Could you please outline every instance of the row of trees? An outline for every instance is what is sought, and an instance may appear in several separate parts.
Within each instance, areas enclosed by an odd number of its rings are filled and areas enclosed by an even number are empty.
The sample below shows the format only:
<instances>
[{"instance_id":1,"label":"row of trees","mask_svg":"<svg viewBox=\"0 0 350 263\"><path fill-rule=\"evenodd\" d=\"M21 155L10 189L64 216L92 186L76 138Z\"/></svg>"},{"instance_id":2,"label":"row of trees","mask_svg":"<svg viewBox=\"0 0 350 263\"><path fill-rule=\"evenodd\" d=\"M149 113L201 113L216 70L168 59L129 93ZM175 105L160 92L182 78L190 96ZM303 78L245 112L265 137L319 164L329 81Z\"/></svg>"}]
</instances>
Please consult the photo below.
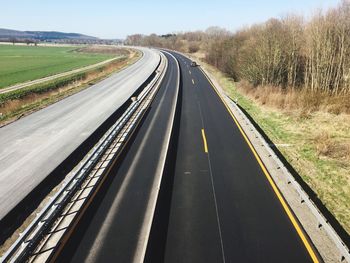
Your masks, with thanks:
<instances>
[{"instance_id":1,"label":"row of trees","mask_svg":"<svg viewBox=\"0 0 350 263\"><path fill-rule=\"evenodd\" d=\"M307 21L303 17L291 15L280 19L271 19L264 23L255 25L232 33L224 29L213 27L208 29L204 32L200 31L160 36L154 34L149 36L136 35L128 36L127 44L164 47L181 51L194 53L200 51L204 53L206 61L215 66L229 75L236 80L246 80L255 86L262 85L268 85L296 89L305 89L314 92L324 92L330 94L350 94L350 0L343 0L338 7L330 9L324 13L320 11Z\"/></svg>"},{"instance_id":2,"label":"row of trees","mask_svg":"<svg viewBox=\"0 0 350 263\"><path fill-rule=\"evenodd\" d=\"M7 42L9 42L13 44L14 46L17 43L26 43L28 45L34 44L36 47L39 41L38 40L30 39L18 39L14 37L10 37L12 38L6 38L0 39L0 41Z\"/></svg>"}]
</instances>

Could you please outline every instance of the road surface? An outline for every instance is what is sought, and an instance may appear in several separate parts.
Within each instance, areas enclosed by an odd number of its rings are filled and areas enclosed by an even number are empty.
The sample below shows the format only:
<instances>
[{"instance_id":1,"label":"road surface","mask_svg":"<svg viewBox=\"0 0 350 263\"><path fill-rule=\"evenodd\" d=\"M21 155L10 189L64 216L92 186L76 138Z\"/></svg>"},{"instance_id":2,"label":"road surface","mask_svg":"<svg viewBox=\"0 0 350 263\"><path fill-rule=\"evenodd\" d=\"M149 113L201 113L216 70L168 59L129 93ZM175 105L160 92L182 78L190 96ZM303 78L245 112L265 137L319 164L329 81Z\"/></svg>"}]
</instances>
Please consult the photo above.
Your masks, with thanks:
<instances>
[{"instance_id":1,"label":"road surface","mask_svg":"<svg viewBox=\"0 0 350 263\"><path fill-rule=\"evenodd\" d=\"M96 210L89 219L82 223L82 232L75 233L64 249L62 254L59 258L58 262L134 262L140 262L144 255L148 238L148 232L151 225L150 214L154 195L159 179L162 174L164 162L164 152L166 155L171 130L173 114L175 110L177 94L177 81L179 73L175 59L166 54L168 61L168 70L152 105L126 155L119 167L110 173L110 180L107 184L109 190L102 190L102 199Z\"/></svg>"},{"instance_id":2,"label":"road surface","mask_svg":"<svg viewBox=\"0 0 350 263\"><path fill-rule=\"evenodd\" d=\"M308 262L317 261L317 253L299 226L295 227L273 190L262 169L229 113L209 82L198 67L190 67L190 61L186 58L174 53L180 64L182 78L179 96L179 112L178 133L176 141L172 142L169 150L173 149L175 153L168 161L172 161L164 174L159 198L146 254L146 262ZM83 262L132 262L136 259L140 259L140 246L144 247L146 238L144 230L150 197L156 175L156 166L160 159L159 153L163 148L165 127L172 103L171 96L175 96L176 69L174 59L168 56L169 62L168 72L152 107L130 147L110 176L110 181L85 217L81 221L79 226L66 244L58 259L62 261Z\"/></svg>"},{"instance_id":3,"label":"road surface","mask_svg":"<svg viewBox=\"0 0 350 263\"><path fill-rule=\"evenodd\" d=\"M139 61L122 71L117 73L93 86L30 115L0 129L0 220L41 182L84 141L114 112L122 105L151 74L158 65L160 58L158 51L143 49L144 55Z\"/></svg>"},{"instance_id":4,"label":"road surface","mask_svg":"<svg viewBox=\"0 0 350 263\"><path fill-rule=\"evenodd\" d=\"M165 246L164 257L164 262L308 262L312 260L305 246L278 199L249 147L229 113L207 79L198 67L190 67L190 60L180 55L174 55L180 60L183 88L181 118L173 188Z\"/></svg>"}]
</instances>

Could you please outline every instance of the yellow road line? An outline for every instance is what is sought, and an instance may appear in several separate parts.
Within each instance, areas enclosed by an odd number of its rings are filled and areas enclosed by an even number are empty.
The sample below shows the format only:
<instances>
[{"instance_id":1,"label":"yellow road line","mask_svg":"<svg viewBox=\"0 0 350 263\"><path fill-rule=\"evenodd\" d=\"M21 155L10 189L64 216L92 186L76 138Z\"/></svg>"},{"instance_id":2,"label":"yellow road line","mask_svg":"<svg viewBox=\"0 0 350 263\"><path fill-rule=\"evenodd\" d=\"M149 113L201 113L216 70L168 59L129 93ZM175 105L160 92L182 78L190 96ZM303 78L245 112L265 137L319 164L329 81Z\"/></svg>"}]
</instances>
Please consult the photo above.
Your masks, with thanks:
<instances>
[{"instance_id":1,"label":"yellow road line","mask_svg":"<svg viewBox=\"0 0 350 263\"><path fill-rule=\"evenodd\" d=\"M204 147L204 152L207 153L208 153L208 149L206 137L204 129L201 130L202 134L203 141Z\"/></svg>"},{"instance_id":2,"label":"yellow road line","mask_svg":"<svg viewBox=\"0 0 350 263\"><path fill-rule=\"evenodd\" d=\"M195 84L194 79L192 79L193 86Z\"/></svg>"},{"instance_id":3,"label":"yellow road line","mask_svg":"<svg viewBox=\"0 0 350 263\"><path fill-rule=\"evenodd\" d=\"M245 133L242 128L238 121L221 95L210 79L208 77L205 73L204 75L207 79L221 100L234 121L237 126L257 161L261 168L268 181L272 187L275 194L282 205L287 215L302 241L314 263L319 262L315 252L309 242L300 226L297 220L289 207L283 197L277 186L273 180L255 149Z\"/></svg>"}]
</instances>

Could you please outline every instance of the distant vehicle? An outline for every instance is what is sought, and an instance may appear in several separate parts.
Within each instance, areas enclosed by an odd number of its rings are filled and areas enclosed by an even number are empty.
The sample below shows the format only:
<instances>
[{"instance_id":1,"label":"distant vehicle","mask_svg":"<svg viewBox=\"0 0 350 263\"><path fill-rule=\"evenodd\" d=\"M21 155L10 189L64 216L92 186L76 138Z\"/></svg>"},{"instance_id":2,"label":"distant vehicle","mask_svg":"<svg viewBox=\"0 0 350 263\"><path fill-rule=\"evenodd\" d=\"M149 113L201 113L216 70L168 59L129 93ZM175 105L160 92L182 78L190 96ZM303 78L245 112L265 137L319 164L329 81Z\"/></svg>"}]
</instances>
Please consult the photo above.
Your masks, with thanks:
<instances>
[{"instance_id":1,"label":"distant vehicle","mask_svg":"<svg viewBox=\"0 0 350 263\"><path fill-rule=\"evenodd\" d=\"M192 61L190 65L192 66L190 67L196 67L197 65L198 64L194 61Z\"/></svg>"}]
</instances>

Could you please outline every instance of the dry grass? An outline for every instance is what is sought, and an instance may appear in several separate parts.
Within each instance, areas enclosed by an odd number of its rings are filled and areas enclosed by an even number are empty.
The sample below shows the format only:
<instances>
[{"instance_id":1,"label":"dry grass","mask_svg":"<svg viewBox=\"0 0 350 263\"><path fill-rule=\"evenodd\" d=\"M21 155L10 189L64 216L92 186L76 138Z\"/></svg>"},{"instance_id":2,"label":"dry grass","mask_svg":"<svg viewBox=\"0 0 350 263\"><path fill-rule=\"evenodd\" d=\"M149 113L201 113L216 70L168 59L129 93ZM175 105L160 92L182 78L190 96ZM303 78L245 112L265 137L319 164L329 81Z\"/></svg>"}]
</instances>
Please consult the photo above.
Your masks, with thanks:
<instances>
[{"instance_id":1,"label":"dry grass","mask_svg":"<svg viewBox=\"0 0 350 263\"><path fill-rule=\"evenodd\" d=\"M89 53L104 54L110 54L122 56L128 56L132 51L128 49L114 46L100 46L92 45L94 46L89 46L78 49L77 52Z\"/></svg>"},{"instance_id":2,"label":"dry grass","mask_svg":"<svg viewBox=\"0 0 350 263\"><path fill-rule=\"evenodd\" d=\"M315 136L314 141L317 153L319 157L323 156L325 157L332 158L340 160L344 160L348 162L350 162L350 143L348 142L344 142L342 143L332 138L329 132L323 131Z\"/></svg>"},{"instance_id":3,"label":"dry grass","mask_svg":"<svg viewBox=\"0 0 350 263\"><path fill-rule=\"evenodd\" d=\"M330 96L329 94L318 92L313 93L305 90L285 89L273 86L260 86L254 87L246 81L242 81L236 84L237 89L243 94L248 96L261 105L285 111L298 111L302 115L313 112L320 111L336 114L342 114L340 113L350 114L350 94Z\"/></svg>"}]
</instances>

